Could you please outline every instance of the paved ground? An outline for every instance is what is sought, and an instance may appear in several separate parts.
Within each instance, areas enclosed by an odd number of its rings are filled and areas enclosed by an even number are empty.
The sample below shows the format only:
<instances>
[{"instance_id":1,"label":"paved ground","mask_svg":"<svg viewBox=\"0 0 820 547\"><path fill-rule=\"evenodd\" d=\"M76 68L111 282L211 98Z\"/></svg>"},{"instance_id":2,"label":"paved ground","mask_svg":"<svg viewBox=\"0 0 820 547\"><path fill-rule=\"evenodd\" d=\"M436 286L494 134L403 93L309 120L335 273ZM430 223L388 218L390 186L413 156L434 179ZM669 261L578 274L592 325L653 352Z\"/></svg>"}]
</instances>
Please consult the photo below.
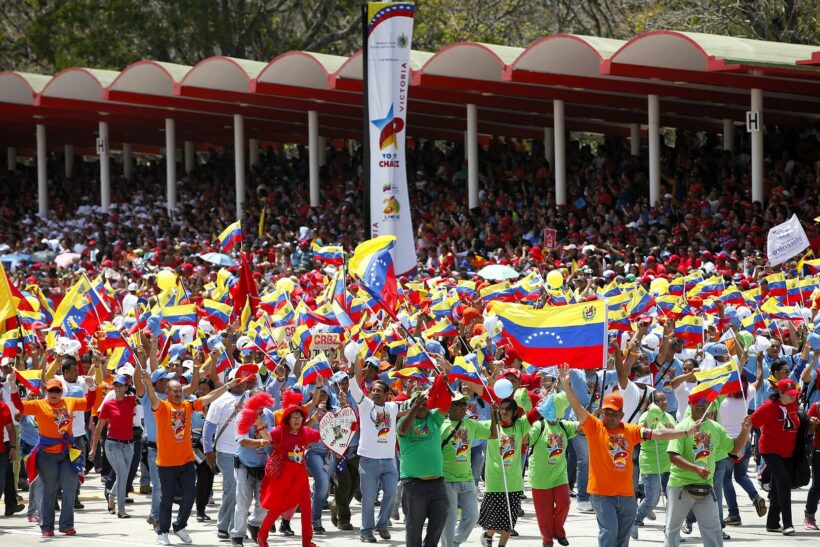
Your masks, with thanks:
<instances>
[{"instance_id":1,"label":"paved ground","mask_svg":"<svg viewBox=\"0 0 820 547\"><path fill-rule=\"evenodd\" d=\"M135 503L127 507L133 518L125 520L108 515L98 475L91 475L83 488L81 499L87 508L76 513L76 527L79 533L75 538L57 537L50 539L42 539L38 528L23 517L0 517L0 547L17 547L46 544L103 545L155 545L155 536L145 520L150 502L149 496L134 494ZM790 538L765 532L764 520L757 517L748 499L742 501L743 526L726 528L733 538L727 545L741 545L748 542L758 545L773 545L782 546L819 544L820 532L807 532L802 527L802 511L807 492L805 488L793 492L795 523L800 522L797 535ZM573 547L597 546L597 528L594 515L582 515L575 512L574 499L567 525L568 537ZM516 527L521 537L511 538L509 546L540 547L541 543L531 500L527 499L524 504L525 515ZM332 527L327 511L323 521L329 532L323 536L316 536L314 540L319 546L361 546L356 532L342 532ZM227 546L230 542L217 540L215 522L197 523L193 518L189 528L195 545ZM631 544L662 545L663 510L659 508L656 522L647 521L647 526L640 529L640 539ZM396 546L404 544L403 523L394 521L391 531L394 539L378 543ZM272 546L301 546L300 536L285 538L277 534L270 537ZM693 534L687 537L686 545L702 545L696 526ZM478 545L479 528L472 535L468 544ZM294 518L294 529L299 531L299 515ZM209 507L209 514L215 518L217 507ZM358 516L354 509L354 525L358 524ZM171 536L172 544L179 544L175 537ZM250 540L246 540L245 545L254 545Z\"/></svg>"}]
</instances>

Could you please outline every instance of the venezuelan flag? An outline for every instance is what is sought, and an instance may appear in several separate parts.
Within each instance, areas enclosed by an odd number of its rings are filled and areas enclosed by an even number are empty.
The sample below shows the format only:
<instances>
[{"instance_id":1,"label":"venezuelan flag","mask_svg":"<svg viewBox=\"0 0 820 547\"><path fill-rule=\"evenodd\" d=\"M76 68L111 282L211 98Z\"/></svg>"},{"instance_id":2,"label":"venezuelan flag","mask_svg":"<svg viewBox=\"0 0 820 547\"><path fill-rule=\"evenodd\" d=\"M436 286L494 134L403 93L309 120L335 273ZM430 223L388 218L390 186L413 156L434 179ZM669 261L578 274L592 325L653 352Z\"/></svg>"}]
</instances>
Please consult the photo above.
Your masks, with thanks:
<instances>
[{"instance_id":1,"label":"venezuelan flag","mask_svg":"<svg viewBox=\"0 0 820 547\"><path fill-rule=\"evenodd\" d=\"M418 341L417 341L408 347L406 361L407 365L412 367L431 368L436 368L436 364L429 356L425 350Z\"/></svg>"},{"instance_id":2,"label":"venezuelan flag","mask_svg":"<svg viewBox=\"0 0 820 547\"><path fill-rule=\"evenodd\" d=\"M746 302L741 291L740 291L736 286L732 285L724 290L718 297L724 305L732 304L736 306L745 306Z\"/></svg>"},{"instance_id":3,"label":"venezuelan flag","mask_svg":"<svg viewBox=\"0 0 820 547\"><path fill-rule=\"evenodd\" d=\"M126 340L118 329L112 323L104 323L96 336L97 344L97 348L101 351L119 347L125 347L128 345Z\"/></svg>"},{"instance_id":4,"label":"venezuelan flag","mask_svg":"<svg viewBox=\"0 0 820 547\"><path fill-rule=\"evenodd\" d=\"M617 296L621 293L621 289L620 289L614 280L607 285L603 287L596 290L596 295L600 298L608 299L609 298L613 298Z\"/></svg>"},{"instance_id":5,"label":"venezuelan flag","mask_svg":"<svg viewBox=\"0 0 820 547\"><path fill-rule=\"evenodd\" d=\"M220 330L225 329L230 320L233 308L231 305L226 304L210 299L203 299L201 306L202 314L216 329Z\"/></svg>"},{"instance_id":6,"label":"venezuelan flag","mask_svg":"<svg viewBox=\"0 0 820 547\"><path fill-rule=\"evenodd\" d=\"M631 294L631 299L627 307L628 313L631 318L637 317L653 308L655 305L655 301L652 295L646 291L643 287L639 287Z\"/></svg>"},{"instance_id":7,"label":"venezuelan flag","mask_svg":"<svg viewBox=\"0 0 820 547\"><path fill-rule=\"evenodd\" d=\"M536 310L522 305L495 302L490 309L503 321L503 333L513 345L522 360L535 366L548 366L566 362L575 368L603 368L606 362L607 330L607 309L605 300L599 300L552 308Z\"/></svg>"},{"instance_id":8,"label":"venezuelan flag","mask_svg":"<svg viewBox=\"0 0 820 547\"><path fill-rule=\"evenodd\" d=\"M756 330L760 329L764 329L768 328L765 321L765 317L760 313L755 312L745 318L741 322L741 327L745 330L754 334Z\"/></svg>"},{"instance_id":9,"label":"venezuelan flag","mask_svg":"<svg viewBox=\"0 0 820 547\"><path fill-rule=\"evenodd\" d=\"M312 334L309 327L306 325L300 325L295 330L291 340L292 346L297 349L301 349L306 358L309 356L310 350L310 346L312 342Z\"/></svg>"},{"instance_id":10,"label":"venezuelan flag","mask_svg":"<svg viewBox=\"0 0 820 547\"><path fill-rule=\"evenodd\" d=\"M345 329L348 329L354 325L354 321L352 319L347 313L339 302L333 301L331 305L331 308L339 325Z\"/></svg>"},{"instance_id":11,"label":"venezuelan flag","mask_svg":"<svg viewBox=\"0 0 820 547\"><path fill-rule=\"evenodd\" d=\"M357 246L349 262L349 271L365 291L373 297L391 316L395 314L396 304L398 297L397 285L392 256L390 252L396 243L396 236L381 236L361 243Z\"/></svg>"},{"instance_id":12,"label":"venezuelan flag","mask_svg":"<svg viewBox=\"0 0 820 547\"><path fill-rule=\"evenodd\" d=\"M457 356L451 369L448 375L449 380L459 379L465 381L480 384L482 384L482 379L475 362L467 359L463 356Z\"/></svg>"},{"instance_id":13,"label":"venezuelan flag","mask_svg":"<svg viewBox=\"0 0 820 547\"><path fill-rule=\"evenodd\" d=\"M768 296L781 297L785 297L787 288L785 275L782 271L777 273L771 274L764 278L768 285Z\"/></svg>"},{"instance_id":14,"label":"venezuelan flag","mask_svg":"<svg viewBox=\"0 0 820 547\"><path fill-rule=\"evenodd\" d=\"M322 262L333 265L341 265L344 261L344 252L342 246L318 246L315 242L312 246L312 250L314 254L314 258Z\"/></svg>"},{"instance_id":15,"label":"venezuelan flag","mask_svg":"<svg viewBox=\"0 0 820 547\"><path fill-rule=\"evenodd\" d=\"M453 337L458 335L458 331L447 317L441 319L426 330L423 334L424 338L441 337Z\"/></svg>"},{"instance_id":16,"label":"venezuelan flag","mask_svg":"<svg viewBox=\"0 0 820 547\"><path fill-rule=\"evenodd\" d=\"M163 318L170 324L175 326L184 325L197 326L197 310L195 304L184 304L186 305L172 306L168 306L162 309Z\"/></svg>"},{"instance_id":17,"label":"venezuelan flag","mask_svg":"<svg viewBox=\"0 0 820 547\"><path fill-rule=\"evenodd\" d=\"M319 354L308 362L303 369L299 379L298 384L302 386L314 383L319 376L326 379L331 377L333 374L332 368L324 352L320 352Z\"/></svg>"},{"instance_id":18,"label":"venezuelan flag","mask_svg":"<svg viewBox=\"0 0 820 547\"><path fill-rule=\"evenodd\" d=\"M673 296L682 297L684 294L686 282L685 278L681 277L677 277L670 282L668 286L667 294Z\"/></svg>"},{"instance_id":19,"label":"venezuelan flag","mask_svg":"<svg viewBox=\"0 0 820 547\"><path fill-rule=\"evenodd\" d=\"M820 289L820 283L816 277L800 279L799 286L802 302L810 301L814 292L818 289Z\"/></svg>"},{"instance_id":20,"label":"venezuelan flag","mask_svg":"<svg viewBox=\"0 0 820 547\"><path fill-rule=\"evenodd\" d=\"M400 378L415 380L421 382L426 383L430 382L429 378L418 368L414 367L406 367L396 371L390 371L388 375L391 379Z\"/></svg>"},{"instance_id":21,"label":"venezuelan flag","mask_svg":"<svg viewBox=\"0 0 820 547\"><path fill-rule=\"evenodd\" d=\"M43 374L43 370L15 370L15 375L18 381L24 385L28 391L30 391L39 395L42 384Z\"/></svg>"},{"instance_id":22,"label":"venezuelan flag","mask_svg":"<svg viewBox=\"0 0 820 547\"><path fill-rule=\"evenodd\" d=\"M684 348L695 349L702 345L704 340L704 331L703 318L696 316L688 315L680 318L675 324L674 336L684 341Z\"/></svg>"},{"instance_id":23,"label":"venezuelan flag","mask_svg":"<svg viewBox=\"0 0 820 547\"><path fill-rule=\"evenodd\" d=\"M216 360L215 365L215 369L218 374L223 372L228 369L232 367L232 361L226 349L223 348L219 354Z\"/></svg>"},{"instance_id":24,"label":"venezuelan flag","mask_svg":"<svg viewBox=\"0 0 820 547\"><path fill-rule=\"evenodd\" d=\"M511 302L515 300L516 289L507 281L502 282L482 288L479 292L479 295L481 299L485 304L491 301Z\"/></svg>"},{"instance_id":25,"label":"venezuelan flag","mask_svg":"<svg viewBox=\"0 0 820 547\"><path fill-rule=\"evenodd\" d=\"M14 329L7 332L0 337L0 342L2 342L2 357L16 358L19 353L19 334L17 329Z\"/></svg>"},{"instance_id":26,"label":"venezuelan flag","mask_svg":"<svg viewBox=\"0 0 820 547\"><path fill-rule=\"evenodd\" d=\"M734 393L741 389L741 384L738 369L733 359L730 363L704 371L694 373L699 383L693 389L689 397L690 402L696 402L704 398L711 402L715 400L719 395L724 395Z\"/></svg>"},{"instance_id":27,"label":"venezuelan flag","mask_svg":"<svg viewBox=\"0 0 820 547\"><path fill-rule=\"evenodd\" d=\"M236 221L230 225L217 236L221 247L225 253L230 252L237 243L241 243L243 240L243 235L240 221Z\"/></svg>"},{"instance_id":28,"label":"venezuelan flag","mask_svg":"<svg viewBox=\"0 0 820 547\"><path fill-rule=\"evenodd\" d=\"M115 371L129 362L133 356L133 354L130 348L126 346L124 347L118 347L113 350L109 357L107 368Z\"/></svg>"},{"instance_id":29,"label":"venezuelan flag","mask_svg":"<svg viewBox=\"0 0 820 547\"><path fill-rule=\"evenodd\" d=\"M782 306L776 298L768 298L759 309L773 319L779 319L795 321L803 321L803 316L798 306Z\"/></svg>"}]
</instances>

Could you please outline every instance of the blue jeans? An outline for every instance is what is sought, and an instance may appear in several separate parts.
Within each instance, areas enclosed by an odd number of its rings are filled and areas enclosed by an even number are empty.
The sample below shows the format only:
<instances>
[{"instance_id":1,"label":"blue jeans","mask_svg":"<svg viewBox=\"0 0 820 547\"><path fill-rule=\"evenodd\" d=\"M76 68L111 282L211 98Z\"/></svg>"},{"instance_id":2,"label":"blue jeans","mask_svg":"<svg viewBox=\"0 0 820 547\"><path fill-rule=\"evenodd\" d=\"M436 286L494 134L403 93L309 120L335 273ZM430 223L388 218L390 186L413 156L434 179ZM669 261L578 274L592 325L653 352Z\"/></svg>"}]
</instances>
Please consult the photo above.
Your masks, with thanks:
<instances>
[{"instance_id":1,"label":"blue jeans","mask_svg":"<svg viewBox=\"0 0 820 547\"><path fill-rule=\"evenodd\" d=\"M598 547L627 547L630 540L630 534L637 510L636 500L634 496L605 496L590 494L589 499L595 512L599 528L598 539Z\"/></svg>"},{"instance_id":2,"label":"blue jeans","mask_svg":"<svg viewBox=\"0 0 820 547\"><path fill-rule=\"evenodd\" d=\"M104 445L105 453L115 475L115 479L110 488L109 496L114 496L117 503L117 507L121 512L125 510L125 500L127 493L127 479L133 457L134 443L124 443L107 438Z\"/></svg>"},{"instance_id":3,"label":"blue jeans","mask_svg":"<svg viewBox=\"0 0 820 547\"><path fill-rule=\"evenodd\" d=\"M218 514L217 525L217 530L228 532L232 527L235 507L236 493L236 483L234 475L234 455L231 453L227 453L216 451L216 462L222 474L222 497Z\"/></svg>"},{"instance_id":4,"label":"blue jeans","mask_svg":"<svg viewBox=\"0 0 820 547\"><path fill-rule=\"evenodd\" d=\"M486 443L479 446L475 446L471 448L471 466L475 484L478 486L483 472L484 472L486 455Z\"/></svg>"},{"instance_id":5,"label":"blue jeans","mask_svg":"<svg viewBox=\"0 0 820 547\"><path fill-rule=\"evenodd\" d=\"M733 481L740 485L753 502L761 497L758 493L752 481L748 476L748 472L749 462L751 458L751 451L750 444L747 443L743 459L733 464L732 473L726 473L724 476L723 491L727 505L729 517L739 517L740 513Z\"/></svg>"},{"instance_id":6,"label":"blue jeans","mask_svg":"<svg viewBox=\"0 0 820 547\"><path fill-rule=\"evenodd\" d=\"M713 486L719 513L719 519L721 526L725 525L724 519L723 500L723 488L725 477L732 475L732 460L728 457L716 462L713 481Z\"/></svg>"},{"instance_id":7,"label":"blue jeans","mask_svg":"<svg viewBox=\"0 0 820 547\"><path fill-rule=\"evenodd\" d=\"M389 529L391 513L397 496L398 471L396 467L395 458L377 459L360 456L359 461L360 488L362 496L361 505L362 515L360 533L363 535L372 534L374 529L383 530ZM374 513L375 502L380 488L384 491L379 513L378 521L374 522L375 518Z\"/></svg>"},{"instance_id":8,"label":"blue jeans","mask_svg":"<svg viewBox=\"0 0 820 547\"><path fill-rule=\"evenodd\" d=\"M660 499L662 490L666 489L666 485L669 478L669 471L661 474L642 474L644 490L644 497L638 507L635 519L635 524L642 524L648 513L656 508Z\"/></svg>"},{"instance_id":9,"label":"blue jeans","mask_svg":"<svg viewBox=\"0 0 820 547\"><path fill-rule=\"evenodd\" d=\"M323 506L327 499L329 493L330 483L330 471L335 465L334 460L328 451L323 451L320 449L310 448L307 453L306 462L307 469L314 480L312 502L312 523L321 525L322 514ZM330 456L330 461L326 469L325 460Z\"/></svg>"},{"instance_id":10,"label":"blue jeans","mask_svg":"<svg viewBox=\"0 0 820 547\"><path fill-rule=\"evenodd\" d=\"M62 489L62 500L59 527L60 532L74 528L74 505L80 477L71 468L68 452L57 454L40 451L37 456L37 467L39 480L42 480L43 485L40 528L44 531L54 531L55 519L55 506L54 501L57 497L58 489Z\"/></svg>"},{"instance_id":11,"label":"blue jeans","mask_svg":"<svg viewBox=\"0 0 820 547\"><path fill-rule=\"evenodd\" d=\"M151 510L150 515L155 522L155 524L159 522L159 511L161 496L161 486L158 468L156 464L157 452L157 448L149 446L147 452L147 460L149 469L150 479L152 489L151 500Z\"/></svg>"},{"instance_id":12,"label":"blue jeans","mask_svg":"<svg viewBox=\"0 0 820 547\"><path fill-rule=\"evenodd\" d=\"M445 482L448 500L448 515L441 538L441 547L453 547L457 544L465 543L478 522L479 510L477 498L478 494L477 488L474 482ZM461 519L458 521L458 512L461 508Z\"/></svg>"},{"instance_id":13,"label":"blue jeans","mask_svg":"<svg viewBox=\"0 0 820 547\"><path fill-rule=\"evenodd\" d=\"M590 496L587 491L589 463L589 452L586 435L579 435L572 439L571 442L575 451L577 460L576 488L577 496L577 501L582 502L590 501Z\"/></svg>"}]
</instances>

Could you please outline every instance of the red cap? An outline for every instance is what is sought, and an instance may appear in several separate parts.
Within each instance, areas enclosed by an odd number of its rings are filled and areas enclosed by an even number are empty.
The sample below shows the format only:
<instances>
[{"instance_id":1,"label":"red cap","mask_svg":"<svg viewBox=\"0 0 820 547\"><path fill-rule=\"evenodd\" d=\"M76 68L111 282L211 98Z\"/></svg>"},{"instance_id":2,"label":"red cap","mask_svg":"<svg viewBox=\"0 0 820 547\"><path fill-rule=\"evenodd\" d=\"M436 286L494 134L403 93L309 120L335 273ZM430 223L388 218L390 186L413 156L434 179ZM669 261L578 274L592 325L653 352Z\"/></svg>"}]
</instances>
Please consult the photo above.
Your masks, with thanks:
<instances>
[{"instance_id":1,"label":"red cap","mask_svg":"<svg viewBox=\"0 0 820 547\"><path fill-rule=\"evenodd\" d=\"M784 378L779 381L777 385L779 391L788 395L796 397L800 394L800 390L797 389L794 381L788 378Z\"/></svg>"},{"instance_id":2,"label":"red cap","mask_svg":"<svg viewBox=\"0 0 820 547\"><path fill-rule=\"evenodd\" d=\"M519 369L511 368L507 368L502 371L500 376L503 377L510 374L514 376L518 379L520 380L521 376L521 372Z\"/></svg>"}]
</instances>

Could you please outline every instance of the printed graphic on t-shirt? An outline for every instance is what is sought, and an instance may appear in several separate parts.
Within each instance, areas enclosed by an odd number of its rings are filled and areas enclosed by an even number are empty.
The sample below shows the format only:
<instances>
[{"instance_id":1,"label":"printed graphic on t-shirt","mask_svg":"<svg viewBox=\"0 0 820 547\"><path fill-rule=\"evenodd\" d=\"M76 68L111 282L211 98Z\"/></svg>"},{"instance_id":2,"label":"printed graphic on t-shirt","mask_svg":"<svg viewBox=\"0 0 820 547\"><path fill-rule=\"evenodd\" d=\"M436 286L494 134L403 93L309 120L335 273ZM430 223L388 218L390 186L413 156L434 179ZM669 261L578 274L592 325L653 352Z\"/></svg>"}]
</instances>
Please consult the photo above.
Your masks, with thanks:
<instances>
[{"instance_id":1,"label":"printed graphic on t-shirt","mask_svg":"<svg viewBox=\"0 0 820 547\"><path fill-rule=\"evenodd\" d=\"M659 388L665 391L673 391L672 380L674 377L674 373L675 371L670 368L663 374L664 375L655 381Z\"/></svg>"},{"instance_id":2,"label":"printed graphic on t-shirt","mask_svg":"<svg viewBox=\"0 0 820 547\"><path fill-rule=\"evenodd\" d=\"M288 452L288 458L292 461L298 464L301 464L303 460L305 452L304 448L296 444L292 450Z\"/></svg>"},{"instance_id":3,"label":"printed graphic on t-shirt","mask_svg":"<svg viewBox=\"0 0 820 547\"><path fill-rule=\"evenodd\" d=\"M419 424L415 424L413 428L413 435L417 437L425 437L429 435L429 428L427 422L424 422Z\"/></svg>"},{"instance_id":4,"label":"printed graphic on t-shirt","mask_svg":"<svg viewBox=\"0 0 820 547\"><path fill-rule=\"evenodd\" d=\"M781 406L779 408L783 416L783 427L784 431L791 431L796 428L795 424L789 415L788 408Z\"/></svg>"},{"instance_id":5,"label":"printed graphic on t-shirt","mask_svg":"<svg viewBox=\"0 0 820 547\"><path fill-rule=\"evenodd\" d=\"M475 420L479 419L477 402L473 401L469 401L467 405L466 418Z\"/></svg>"},{"instance_id":6,"label":"printed graphic on t-shirt","mask_svg":"<svg viewBox=\"0 0 820 547\"><path fill-rule=\"evenodd\" d=\"M555 465L560 462L561 456L564 452L564 448L563 435L555 433L550 433L547 437L547 445L548 465Z\"/></svg>"},{"instance_id":7,"label":"printed graphic on t-shirt","mask_svg":"<svg viewBox=\"0 0 820 547\"><path fill-rule=\"evenodd\" d=\"M704 431L700 431L695 434L694 439L693 451L694 453L694 464L701 466L706 466L712 450L712 439L710 434Z\"/></svg>"},{"instance_id":8,"label":"printed graphic on t-shirt","mask_svg":"<svg viewBox=\"0 0 820 547\"><path fill-rule=\"evenodd\" d=\"M459 428L459 430L455 431L451 441L455 454L456 461L460 463L467 462L469 450L470 447L468 443L468 433L465 429Z\"/></svg>"},{"instance_id":9,"label":"printed graphic on t-shirt","mask_svg":"<svg viewBox=\"0 0 820 547\"><path fill-rule=\"evenodd\" d=\"M505 433L501 435L500 444L500 448L502 460L505 467L510 467L516 452L515 445L515 437Z\"/></svg>"},{"instance_id":10,"label":"printed graphic on t-shirt","mask_svg":"<svg viewBox=\"0 0 820 547\"><path fill-rule=\"evenodd\" d=\"M60 433L64 433L68 431L68 427L71 422L71 417L66 406L58 406L53 408L53 417L57 429Z\"/></svg>"},{"instance_id":11,"label":"printed graphic on t-shirt","mask_svg":"<svg viewBox=\"0 0 820 547\"><path fill-rule=\"evenodd\" d=\"M375 426L377 430L377 442L382 443L387 443L390 430L390 425L391 421L389 412L382 409L376 409L375 414Z\"/></svg>"},{"instance_id":12,"label":"printed graphic on t-shirt","mask_svg":"<svg viewBox=\"0 0 820 547\"><path fill-rule=\"evenodd\" d=\"M622 470L626 468L629 455L629 443L622 434L614 434L609 436L609 450L616 470Z\"/></svg>"},{"instance_id":13,"label":"printed graphic on t-shirt","mask_svg":"<svg viewBox=\"0 0 820 547\"><path fill-rule=\"evenodd\" d=\"M171 410L170 420L171 418L171 426L175 440L180 441L184 439L185 429L185 409L183 408L177 409L175 408Z\"/></svg>"}]
</instances>

